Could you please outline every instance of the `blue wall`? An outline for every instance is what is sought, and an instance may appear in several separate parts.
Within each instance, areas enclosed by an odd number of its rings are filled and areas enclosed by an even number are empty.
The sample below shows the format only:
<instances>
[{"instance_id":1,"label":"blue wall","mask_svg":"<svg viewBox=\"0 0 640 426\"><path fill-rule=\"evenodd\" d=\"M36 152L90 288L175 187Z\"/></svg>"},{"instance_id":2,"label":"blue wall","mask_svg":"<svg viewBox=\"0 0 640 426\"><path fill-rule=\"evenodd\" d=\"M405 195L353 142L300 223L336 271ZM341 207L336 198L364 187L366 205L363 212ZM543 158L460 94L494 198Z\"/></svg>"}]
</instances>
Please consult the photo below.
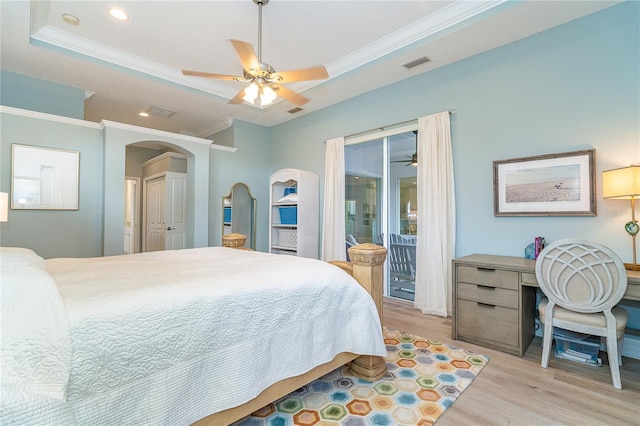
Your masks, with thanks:
<instances>
[{"instance_id":1,"label":"blue wall","mask_svg":"<svg viewBox=\"0 0 640 426\"><path fill-rule=\"evenodd\" d=\"M601 199L601 171L640 162L640 36L639 27L640 3L633 1L620 4L598 13L494 50L358 97L271 128L235 121L232 127L213 137L232 141L238 152L210 151L209 245L220 245L222 215L221 200L234 182L245 182L258 200L259 221L257 232L258 250L267 250L268 177L280 168L300 168L324 175L324 140L411 119L452 108L458 112L452 117L452 129L457 197L457 256L478 252L521 256L525 246L538 234L550 240L571 236L587 236L608 245L629 262L631 254L630 240L622 229L630 215L628 202ZM496 160L592 148L596 150L598 216L594 217L493 217L492 162ZM74 138L64 134L69 130L63 125L40 126L26 118L7 118L3 114L0 187L5 191L9 190L10 142L81 149L82 200L91 200L88 212L76 212L83 218L76 223L87 226L76 233L73 220L41 222L42 215L58 213L21 212L20 221L2 225L3 245L25 242L34 244L47 234L43 228L57 226L56 237L65 237L65 244L46 246L47 255L66 255L66 247L101 247L100 206L103 195L101 143L92 131L80 130ZM12 88L25 86L14 75L2 72L2 103L7 106ZM21 107L41 111L41 106L26 104L47 96L27 96ZM60 103L56 114L75 117L77 112L64 112ZM78 106L77 97L73 94L67 103Z\"/></svg>"},{"instance_id":2,"label":"blue wall","mask_svg":"<svg viewBox=\"0 0 640 426\"><path fill-rule=\"evenodd\" d=\"M452 118L452 128L457 210L457 256L478 253L522 256L524 247L541 234L550 241L566 237L588 237L610 246L626 261L631 261L631 241L622 228L631 215L628 201L603 200L601 196L601 171L640 162L640 35L639 28L640 2L626 2L601 12L439 69L358 97L272 128L272 171L286 166L307 169L323 175L324 153L323 140L383 126L454 108L457 112ZM598 215L594 217L493 217L493 161L512 158L579 150L596 149L596 183Z\"/></svg>"},{"instance_id":3,"label":"blue wall","mask_svg":"<svg viewBox=\"0 0 640 426\"><path fill-rule=\"evenodd\" d=\"M2 223L0 237L2 246L15 246L31 248L44 258L55 257L98 256L102 253L103 197L103 146L102 129L99 124L70 119L65 123L2 113L0 133L0 191L10 193L10 177L12 144L30 145L79 151L80 155L79 201L80 209L76 211L32 210L9 210L9 222Z\"/></svg>"},{"instance_id":4,"label":"blue wall","mask_svg":"<svg viewBox=\"0 0 640 426\"><path fill-rule=\"evenodd\" d=\"M257 199L256 247L258 251L268 251L269 182L270 147L269 138L269 128L235 120L232 127L212 136L215 142L227 145L226 141L230 139L238 150L234 152L211 151L210 158L210 180L211 186L209 239L210 245L221 245L222 229L222 198L229 193L234 183L239 182L245 183L249 188L253 197Z\"/></svg>"},{"instance_id":5,"label":"blue wall","mask_svg":"<svg viewBox=\"0 0 640 426\"><path fill-rule=\"evenodd\" d=\"M17 108L64 116L72 118L84 119L84 100L85 94L84 90L24 76L0 69L0 104Z\"/></svg>"}]
</instances>

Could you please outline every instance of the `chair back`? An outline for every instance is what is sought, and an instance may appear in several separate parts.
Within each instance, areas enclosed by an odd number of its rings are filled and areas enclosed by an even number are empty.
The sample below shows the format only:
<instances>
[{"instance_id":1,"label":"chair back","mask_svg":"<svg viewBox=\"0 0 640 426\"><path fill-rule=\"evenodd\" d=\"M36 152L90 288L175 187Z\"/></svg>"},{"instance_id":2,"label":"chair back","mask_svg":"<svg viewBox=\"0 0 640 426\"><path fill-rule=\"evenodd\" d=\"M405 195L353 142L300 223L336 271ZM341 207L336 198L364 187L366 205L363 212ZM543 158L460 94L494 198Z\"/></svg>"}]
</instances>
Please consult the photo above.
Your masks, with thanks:
<instances>
[{"instance_id":1,"label":"chair back","mask_svg":"<svg viewBox=\"0 0 640 426\"><path fill-rule=\"evenodd\" d=\"M409 281L415 281L416 261L416 248L415 244L397 242L390 244L389 253L389 266L392 280Z\"/></svg>"},{"instance_id":2,"label":"chair back","mask_svg":"<svg viewBox=\"0 0 640 426\"><path fill-rule=\"evenodd\" d=\"M622 261L612 250L600 244L586 240L578 239L563 239L550 244L541 251L536 262L536 276L541 289L546 296L553 302L562 307L573 311L585 313L603 312L610 309L618 303L626 291L627 283L627 275Z\"/></svg>"}]
</instances>

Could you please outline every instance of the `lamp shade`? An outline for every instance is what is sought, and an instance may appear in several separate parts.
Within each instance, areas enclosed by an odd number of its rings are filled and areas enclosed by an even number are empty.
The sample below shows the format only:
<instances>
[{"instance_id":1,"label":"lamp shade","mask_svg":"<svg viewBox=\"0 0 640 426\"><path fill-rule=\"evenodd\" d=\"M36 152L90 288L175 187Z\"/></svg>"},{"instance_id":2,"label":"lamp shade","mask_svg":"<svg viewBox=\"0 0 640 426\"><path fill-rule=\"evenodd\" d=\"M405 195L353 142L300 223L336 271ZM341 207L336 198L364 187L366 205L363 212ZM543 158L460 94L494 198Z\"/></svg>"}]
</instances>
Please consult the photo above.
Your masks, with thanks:
<instances>
[{"instance_id":1,"label":"lamp shade","mask_svg":"<svg viewBox=\"0 0 640 426\"><path fill-rule=\"evenodd\" d=\"M603 180L603 198L618 199L627 199L633 197L640 197L640 165L632 165L627 167L604 171L602 176Z\"/></svg>"},{"instance_id":2,"label":"lamp shade","mask_svg":"<svg viewBox=\"0 0 640 426\"><path fill-rule=\"evenodd\" d=\"M0 192L0 222L7 222L8 220L8 193L2 192Z\"/></svg>"}]
</instances>

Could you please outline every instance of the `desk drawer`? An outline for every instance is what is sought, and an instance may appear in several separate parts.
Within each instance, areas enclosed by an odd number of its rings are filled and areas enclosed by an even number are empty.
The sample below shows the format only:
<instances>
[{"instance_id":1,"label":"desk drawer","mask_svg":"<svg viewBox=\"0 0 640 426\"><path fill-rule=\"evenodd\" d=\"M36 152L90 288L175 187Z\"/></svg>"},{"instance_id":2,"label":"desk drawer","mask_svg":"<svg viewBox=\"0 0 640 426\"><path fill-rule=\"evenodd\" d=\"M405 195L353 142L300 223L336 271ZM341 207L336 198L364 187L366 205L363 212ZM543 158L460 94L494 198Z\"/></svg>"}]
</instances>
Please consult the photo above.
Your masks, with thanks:
<instances>
[{"instance_id":1,"label":"desk drawer","mask_svg":"<svg viewBox=\"0 0 640 426\"><path fill-rule=\"evenodd\" d=\"M516 309L518 308L518 290L511 290L478 284L458 283L458 298L467 300Z\"/></svg>"},{"instance_id":2,"label":"desk drawer","mask_svg":"<svg viewBox=\"0 0 640 426\"><path fill-rule=\"evenodd\" d=\"M457 281L474 284L481 284L513 290L517 290L519 286L518 271L510 271L488 268L465 266L457 266Z\"/></svg>"},{"instance_id":3,"label":"desk drawer","mask_svg":"<svg viewBox=\"0 0 640 426\"><path fill-rule=\"evenodd\" d=\"M458 300L457 323L458 335L462 338L467 337L473 339L485 340L515 347L519 345L518 338L518 310L494 305L486 305L475 302L463 300Z\"/></svg>"},{"instance_id":4,"label":"desk drawer","mask_svg":"<svg viewBox=\"0 0 640 426\"><path fill-rule=\"evenodd\" d=\"M539 286L536 277L535 273L531 273L523 272L521 275L522 282L526 284L531 284L535 286Z\"/></svg>"}]
</instances>

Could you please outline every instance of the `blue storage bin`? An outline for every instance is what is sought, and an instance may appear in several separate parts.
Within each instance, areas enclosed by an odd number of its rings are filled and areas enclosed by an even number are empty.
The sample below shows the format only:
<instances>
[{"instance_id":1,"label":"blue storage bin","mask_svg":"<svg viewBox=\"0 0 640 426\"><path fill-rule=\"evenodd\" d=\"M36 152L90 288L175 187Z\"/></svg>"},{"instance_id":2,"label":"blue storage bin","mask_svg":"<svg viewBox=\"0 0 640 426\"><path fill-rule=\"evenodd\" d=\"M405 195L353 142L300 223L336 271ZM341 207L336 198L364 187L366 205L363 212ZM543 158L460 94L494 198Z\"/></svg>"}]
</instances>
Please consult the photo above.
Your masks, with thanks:
<instances>
[{"instance_id":1,"label":"blue storage bin","mask_svg":"<svg viewBox=\"0 0 640 426\"><path fill-rule=\"evenodd\" d=\"M293 193L297 193L296 188L294 187L285 187L284 190L284 196L286 196Z\"/></svg>"},{"instance_id":2,"label":"blue storage bin","mask_svg":"<svg viewBox=\"0 0 640 426\"><path fill-rule=\"evenodd\" d=\"M284 207L279 207L280 219L281 224L289 224L293 225L297 224L297 206L288 206Z\"/></svg>"},{"instance_id":3,"label":"blue storage bin","mask_svg":"<svg viewBox=\"0 0 640 426\"><path fill-rule=\"evenodd\" d=\"M224 222L231 222L231 207L224 207Z\"/></svg>"}]
</instances>

